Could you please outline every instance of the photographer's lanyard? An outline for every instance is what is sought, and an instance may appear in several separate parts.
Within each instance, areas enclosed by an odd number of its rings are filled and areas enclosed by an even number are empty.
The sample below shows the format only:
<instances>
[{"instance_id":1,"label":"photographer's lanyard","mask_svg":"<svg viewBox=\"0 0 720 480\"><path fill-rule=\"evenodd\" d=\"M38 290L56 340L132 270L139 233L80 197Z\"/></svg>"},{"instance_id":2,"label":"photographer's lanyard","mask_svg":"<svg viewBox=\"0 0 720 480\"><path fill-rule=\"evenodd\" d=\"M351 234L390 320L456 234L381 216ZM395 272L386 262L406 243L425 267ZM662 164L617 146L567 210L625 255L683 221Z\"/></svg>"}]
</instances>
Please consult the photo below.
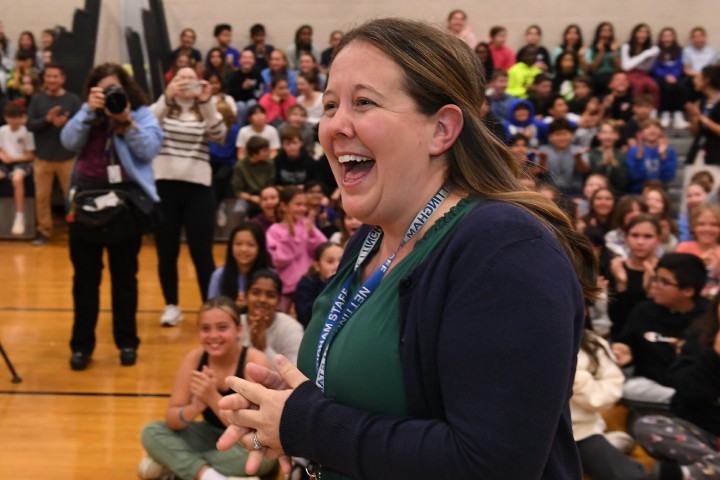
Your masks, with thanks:
<instances>
[{"instance_id":1,"label":"photographer's lanyard","mask_svg":"<svg viewBox=\"0 0 720 480\"><path fill-rule=\"evenodd\" d=\"M108 164L107 166L108 182L112 184L122 183L122 174L120 165L115 162L116 158L113 137L114 132L110 131L106 142L104 153L105 158Z\"/></svg>"},{"instance_id":2,"label":"photographer's lanyard","mask_svg":"<svg viewBox=\"0 0 720 480\"><path fill-rule=\"evenodd\" d=\"M351 286L362 265L382 236L382 229L376 226L367 236L358 257L353 270L343 285L335 300L332 304L319 339L316 355L316 385L324 391L325 372L326 362L330 347L335 338L351 317L373 293L376 289L395 258L397 253L425 224L446 198L449 191L443 186L418 214L409 227L406 234L400 244L390 257L368 279L355 293L348 303Z\"/></svg>"}]
</instances>

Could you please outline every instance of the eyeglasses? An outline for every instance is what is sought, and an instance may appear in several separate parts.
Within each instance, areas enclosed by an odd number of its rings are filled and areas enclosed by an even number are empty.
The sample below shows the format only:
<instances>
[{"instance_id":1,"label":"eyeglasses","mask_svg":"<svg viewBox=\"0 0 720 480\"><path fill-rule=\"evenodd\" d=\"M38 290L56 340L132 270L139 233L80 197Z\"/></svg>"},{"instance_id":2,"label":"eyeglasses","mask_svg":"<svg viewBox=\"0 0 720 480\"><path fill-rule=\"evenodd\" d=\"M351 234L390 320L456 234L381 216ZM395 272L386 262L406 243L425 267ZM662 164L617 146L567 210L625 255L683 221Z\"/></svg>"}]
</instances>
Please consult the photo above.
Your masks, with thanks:
<instances>
[{"instance_id":1,"label":"eyeglasses","mask_svg":"<svg viewBox=\"0 0 720 480\"><path fill-rule=\"evenodd\" d=\"M656 275L651 278L651 281L656 283L664 287L670 287L670 286L679 288L681 286L677 283L675 283L665 278Z\"/></svg>"}]
</instances>

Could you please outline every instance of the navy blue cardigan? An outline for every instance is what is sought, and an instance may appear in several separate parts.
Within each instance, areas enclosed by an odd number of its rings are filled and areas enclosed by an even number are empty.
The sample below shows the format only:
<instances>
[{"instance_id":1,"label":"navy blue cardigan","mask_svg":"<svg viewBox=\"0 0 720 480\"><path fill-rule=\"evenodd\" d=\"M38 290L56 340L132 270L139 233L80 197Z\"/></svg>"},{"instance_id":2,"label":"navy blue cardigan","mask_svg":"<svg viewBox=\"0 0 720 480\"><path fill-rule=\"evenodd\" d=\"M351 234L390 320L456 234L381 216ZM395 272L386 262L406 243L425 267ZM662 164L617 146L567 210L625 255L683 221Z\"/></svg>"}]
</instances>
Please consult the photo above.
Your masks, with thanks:
<instances>
[{"instance_id":1,"label":"navy blue cardigan","mask_svg":"<svg viewBox=\"0 0 720 480\"><path fill-rule=\"evenodd\" d=\"M281 442L286 453L311 459L351 477L359 479L477 478L488 479L582 479L581 467L573 438L568 401L571 395L578 347L583 325L583 298L581 286L566 253L554 236L529 214L507 203L483 202L474 208L427 259L402 281L399 293L402 315L401 336L398 340L410 417L402 418L387 417L356 410L326 398L313 382L305 382L291 394L283 411L280 427ZM353 238L346 251L357 251L367 232L365 227ZM303 372L313 379L314 372Z\"/></svg>"}]
</instances>

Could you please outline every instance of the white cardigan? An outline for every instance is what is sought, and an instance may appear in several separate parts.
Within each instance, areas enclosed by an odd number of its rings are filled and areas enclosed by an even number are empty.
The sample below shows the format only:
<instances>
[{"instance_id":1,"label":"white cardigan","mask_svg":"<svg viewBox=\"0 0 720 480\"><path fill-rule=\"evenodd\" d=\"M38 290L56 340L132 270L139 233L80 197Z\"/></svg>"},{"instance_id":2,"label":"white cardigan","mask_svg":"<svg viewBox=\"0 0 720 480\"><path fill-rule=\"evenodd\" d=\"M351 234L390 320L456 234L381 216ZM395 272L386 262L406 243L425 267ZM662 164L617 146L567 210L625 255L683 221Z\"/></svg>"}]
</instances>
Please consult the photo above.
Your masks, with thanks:
<instances>
[{"instance_id":1,"label":"white cardigan","mask_svg":"<svg viewBox=\"0 0 720 480\"><path fill-rule=\"evenodd\" d=\"M591 362L589 356L581 349L578 354L575 380L573 386L573 395L570 401L570 405L574 438L576 442L597 434L604 433L606 425L600 412L613 406L621 398L624 379L624 375L615 362L607 342L593 333L585 331L585 334L594 336L604 348L598 349L597 354L599 364L591 373L590 368Z\"/></svg>"}]
</instances>

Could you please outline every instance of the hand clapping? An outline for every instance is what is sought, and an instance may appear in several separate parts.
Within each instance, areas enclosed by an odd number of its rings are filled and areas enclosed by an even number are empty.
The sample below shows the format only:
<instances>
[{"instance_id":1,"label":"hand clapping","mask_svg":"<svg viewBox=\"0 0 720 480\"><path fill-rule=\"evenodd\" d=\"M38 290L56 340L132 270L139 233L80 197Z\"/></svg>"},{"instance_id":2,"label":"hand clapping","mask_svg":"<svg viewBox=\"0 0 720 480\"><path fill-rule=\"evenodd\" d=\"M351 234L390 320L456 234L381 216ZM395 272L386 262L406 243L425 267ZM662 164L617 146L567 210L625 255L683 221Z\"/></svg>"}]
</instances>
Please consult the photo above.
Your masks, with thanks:
<instances>
[{"instance_id":1,"label":"hand clapping","mask_svg":"<svg viewBox=\"0 0 720 480\"><path fill-rule=\"evenodd\" d=\"M208 407L214 403L219 399L220 395L217 390L214 371L207 366L203 366L202 372L195 370L191 372L190 390L194 398L196 398Z\"/></svg>"},{"instance_id":2,"label":"hand clapping","mask_svg":"<svg viewBox=\"0 0 720 480\"><path fill-rule=\"evenodd\" d=\"M219 402L221 413L230 424L217 443L218 450L225 451L238 443L248 450L249 454L245 470L250 476L257 471L263 458L279 459L283 473L289 473L291 467L290 458L286 456L280 441L279 429L282 412L286 402L293 390L309 379L305 376L282 355L277 355L276 360L277 373L253 363L248 363L246 372L255 383L235 377L227 377L226 384L237 393L223 397ZM256 451L253 446L254 435L265 447Z\"/></svg>"}]
</instances>

